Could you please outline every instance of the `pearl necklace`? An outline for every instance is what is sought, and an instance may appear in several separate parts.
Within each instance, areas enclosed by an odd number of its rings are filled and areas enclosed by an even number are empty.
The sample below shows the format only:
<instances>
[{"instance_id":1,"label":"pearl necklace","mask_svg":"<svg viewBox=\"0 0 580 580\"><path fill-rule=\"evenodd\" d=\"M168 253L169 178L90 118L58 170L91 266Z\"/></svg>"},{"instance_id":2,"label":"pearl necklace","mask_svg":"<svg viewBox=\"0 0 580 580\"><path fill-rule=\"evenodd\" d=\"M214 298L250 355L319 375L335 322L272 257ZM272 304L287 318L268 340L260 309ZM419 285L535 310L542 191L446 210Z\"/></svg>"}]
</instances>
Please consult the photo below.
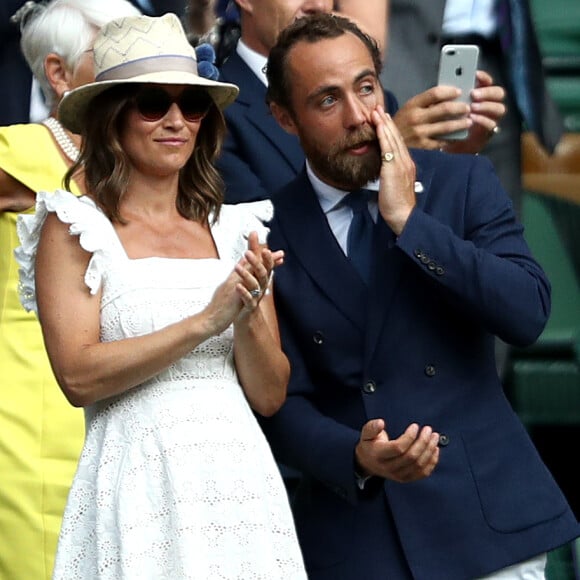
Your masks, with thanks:
<instances>
[{"instance_id":1,"label":"pearl necklace","mask_svg":"<svg viewBox=\"0 0 580 580\"><path fill-rule=\"evenodd\" d=\"M73 141L65 131L60 122L55 117L49 117L42 121L42 122L50 131L57 143L68 159L74 163L77 161L80 155L80 151Z\"/></svg>"}]
</instances>

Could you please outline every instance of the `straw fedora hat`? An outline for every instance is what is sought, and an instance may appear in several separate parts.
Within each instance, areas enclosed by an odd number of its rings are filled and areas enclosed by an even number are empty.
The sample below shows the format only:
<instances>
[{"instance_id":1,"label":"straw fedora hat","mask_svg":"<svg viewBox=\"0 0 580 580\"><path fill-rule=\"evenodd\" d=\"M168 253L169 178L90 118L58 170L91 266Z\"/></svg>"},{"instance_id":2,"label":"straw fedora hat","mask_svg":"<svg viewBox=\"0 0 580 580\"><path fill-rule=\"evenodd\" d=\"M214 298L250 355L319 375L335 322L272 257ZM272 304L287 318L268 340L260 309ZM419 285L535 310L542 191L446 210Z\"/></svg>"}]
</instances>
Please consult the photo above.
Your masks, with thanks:
<instances>
[{"instance_id":1,"label":"straw fedora hat","mask_svg":"<svg viewBox=\"0 0 580 580\"><path fill-rule=\"evenodd\" d=\"M58 111L59 119L66 128L80 134L86 110L94 97L109 88L120 84L141 83L149 83L191 85L202 87L210 94L217 106L223 109L235 100L239 90L236 85L214 81L198 75L196 52L188 41L180 21L175 14L168 13L160 17L136 16L114 20L105 25L97 35L94 45L95 82L84 85L66 93L59 105Z\"/></svg>"}]
</instances>

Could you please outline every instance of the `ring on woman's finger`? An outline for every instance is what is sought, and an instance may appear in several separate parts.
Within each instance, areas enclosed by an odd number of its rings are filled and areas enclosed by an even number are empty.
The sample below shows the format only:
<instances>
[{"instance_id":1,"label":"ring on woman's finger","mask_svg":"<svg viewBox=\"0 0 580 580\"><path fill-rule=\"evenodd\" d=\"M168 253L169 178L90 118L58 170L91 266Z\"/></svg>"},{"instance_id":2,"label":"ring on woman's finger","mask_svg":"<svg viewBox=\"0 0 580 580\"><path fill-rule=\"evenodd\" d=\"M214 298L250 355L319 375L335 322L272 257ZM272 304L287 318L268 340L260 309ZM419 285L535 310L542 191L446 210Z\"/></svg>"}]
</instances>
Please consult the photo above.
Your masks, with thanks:
<instances>
[{"instance_id":1,"label":"ring on woman's finger","mask_svg":"<svg viewBox=\"0 0 580 580\"><path fill-rule=\"evenodd\" d=\"M497 124L494 128L489 131L489 137L493 137L495 135L499 134L501 131L500 127Z\"/></svg>"},{"instance_id":2,"label":"ring on woman's finger","mask_svg":"<svg viewBox=\"0 0 580 580\"><path fill-rule=\"evenodd\" d=\"M391 162L394 158L395 157L393 152L387 152L382 155L382 157L383 161L387 162Z\"/></svg>"},{"instance_id":3,"label":"ring on woman's finger","mask_svg":"<svg viewBox=\"0 0 580 580\"><path fill-rule=\"evenodd\" d=\"M262 292L261 288L257 288L249 291L251 296L254 298L255 298L259 297L262 293Z\"/></svg>"}]
</instances>

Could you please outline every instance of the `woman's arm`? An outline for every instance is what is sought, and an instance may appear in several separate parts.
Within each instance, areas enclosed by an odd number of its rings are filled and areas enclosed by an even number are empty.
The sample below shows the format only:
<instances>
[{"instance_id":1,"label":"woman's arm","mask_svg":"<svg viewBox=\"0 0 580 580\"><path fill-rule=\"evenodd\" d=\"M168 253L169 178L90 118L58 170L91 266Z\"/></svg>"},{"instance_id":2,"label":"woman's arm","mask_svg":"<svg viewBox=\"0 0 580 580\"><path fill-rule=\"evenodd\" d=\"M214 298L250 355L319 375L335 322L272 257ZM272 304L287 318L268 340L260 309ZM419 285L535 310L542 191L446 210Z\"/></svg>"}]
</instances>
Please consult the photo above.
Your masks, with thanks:
<instances>
[{"instance_id":1,"label":"woman's arm","mask_svg":"<svg viewBox=\"0 0 580 580\"><path fill-rule=\"evenodd\" d=\"M234 352L237 372L244 391L252 408L262 416L271 416L281 407L285 400L290 373L289 363L281 348L277 321L271 289L269 294L261 300L259 307L244 318L234 324Z\"/></svg>"},{"instance_id":2,"label":"woman's arm","mask_svg":"<svg viewBox=\"0 0 580 580\"><path fill-rule=\"evenodd\" d=\"M283 251L272 252L265 246L261 246L256 231L249 235L248 246L244 261L240 262L236 268L244 284L238 284L238 290L245 306L234 323L234 353L237 373L249 403L254 410L264 416L270 416L276 412L285 401L290 372L289 362L282 350L273 298L272 277L273 269L283 263ZM262 292L256 297L252 296L248 290L258 289Z\"/></svg>"},{"instance_id":3,"label":"woman's arm","mask_svg":"<svg viewBox=\"0 0 580 580\"><path fill-rule=\"evenodd\" d=\"M24 211L35 205L35 193L30 189L0 168L0 212L19 212Z\"/></svg>"},{"instance_id":4,"label":"woman's arm","mask_svg":"<svg viewBox=\"0 0 580 580\"><path fill-rule=\"evenodd\" d=\"M59 221L55 214L50 214L42 228L36 261L36 286L38 310L47 350L56 378L69 401L76 406L87 406L97 401L129 390L162 371L211 336L219 333L228 327L244 306L237 289L241 279L234 271L216 291L209 305L200 313L147 335L110 342L100 342L100 295L90 295L83 279L91 256L80 247L77 237L69 234L67 225Z\"/></svg>"}]
</instances>

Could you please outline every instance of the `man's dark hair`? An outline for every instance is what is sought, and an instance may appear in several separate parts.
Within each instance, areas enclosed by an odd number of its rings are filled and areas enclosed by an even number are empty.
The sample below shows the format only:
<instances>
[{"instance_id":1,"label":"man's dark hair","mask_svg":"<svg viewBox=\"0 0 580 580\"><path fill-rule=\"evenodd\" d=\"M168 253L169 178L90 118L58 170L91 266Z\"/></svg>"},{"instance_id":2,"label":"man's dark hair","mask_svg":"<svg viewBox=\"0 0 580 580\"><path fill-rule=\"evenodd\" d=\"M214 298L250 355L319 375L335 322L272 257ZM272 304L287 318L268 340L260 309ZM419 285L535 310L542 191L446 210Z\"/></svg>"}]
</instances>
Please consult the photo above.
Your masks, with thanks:
<instances>
[{"instance_id":1,"label":"man's dark hair","mask_svg":"<svg viewBox=\"0 0 580 580\"><path fill-rule=\"evenodd\" d=\"M268 104L274 102L292 112L291 93L291 80L289 76L287 59L289 53L295 45L301 42L315 43L327 39L337 38L345 34L350 33L360 39L367 48L372 58L377 78L382 70L381 54L376 41L371 37L360 30L356 24L347 19L333 14L318 13L297 19L280 33L276 44L270 51L266 69L268 88L266 99Z\"/></svg>"}]
</instances>

